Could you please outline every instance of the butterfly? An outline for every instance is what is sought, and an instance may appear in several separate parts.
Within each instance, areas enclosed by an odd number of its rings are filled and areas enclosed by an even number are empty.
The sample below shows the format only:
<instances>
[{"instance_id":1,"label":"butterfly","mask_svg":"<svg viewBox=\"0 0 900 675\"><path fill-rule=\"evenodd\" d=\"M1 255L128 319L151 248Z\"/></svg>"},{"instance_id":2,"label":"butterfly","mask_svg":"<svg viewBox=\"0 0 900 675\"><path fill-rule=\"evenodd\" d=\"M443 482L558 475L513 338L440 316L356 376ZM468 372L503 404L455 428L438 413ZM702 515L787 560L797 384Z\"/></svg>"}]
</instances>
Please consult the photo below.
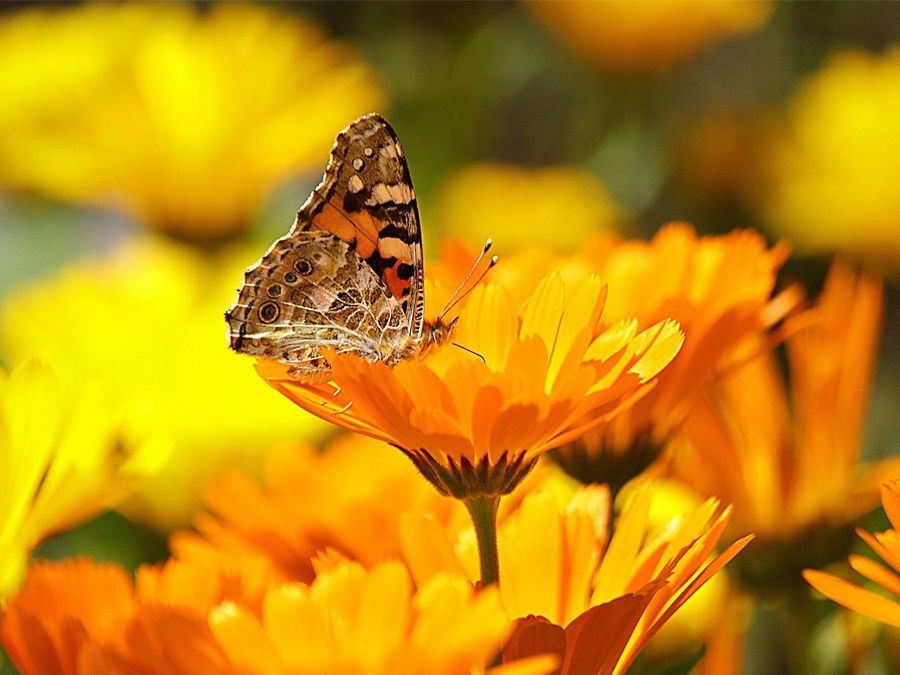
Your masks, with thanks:
<instances>
[{"instance_id":1,"label":"butterfly","mask_svg":"<svg viewBox=\"0 0 900 675\"><path fill-rule=\"evenodd\" d=\"M368 114L354 121L337 136L323 179L299 210L289 233L275 242L263 256L246 271L234 303L226 313L229 344L234 351L274 359L290 365L290 374L301 382L317 382L330 379L331 370L322 350L329 349L392 365L413 358L449 340L456 320L445 323L443 310L435 322L424 321L424 272L420 221L410 173L396 133L379 114Z\"/></svg>"}]
</instances>

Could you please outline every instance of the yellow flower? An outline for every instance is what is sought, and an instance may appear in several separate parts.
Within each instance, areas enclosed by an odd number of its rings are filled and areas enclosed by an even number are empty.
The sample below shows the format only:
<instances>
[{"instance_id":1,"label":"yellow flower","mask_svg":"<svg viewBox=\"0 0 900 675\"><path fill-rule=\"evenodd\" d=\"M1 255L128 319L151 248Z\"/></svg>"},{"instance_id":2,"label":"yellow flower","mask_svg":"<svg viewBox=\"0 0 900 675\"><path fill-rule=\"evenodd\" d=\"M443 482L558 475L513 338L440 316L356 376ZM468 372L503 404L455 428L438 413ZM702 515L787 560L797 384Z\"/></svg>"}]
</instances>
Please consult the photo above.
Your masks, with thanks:
<instances>
[{"instance_id":1,"label":"yellow flower","mask_svg":"<svg viewBox=\"0 0 900 675\"><path fill-rule=\"evenodd\" d=\"M436 201L435 214L427 220L441 230L471 241L483 241L490 238L502 243L504 251L524 246L549 245L556 250L577 248L588 236L625 225L625 218L621 208L616 205L598 178L589 172L571 167L557 167L529 170L511 165L479 164L465 168L452 176L442 185ZM565 207L565 226L558 226L561 205Z\"/></svg>"},{"instance_id":2,"label":"yellow flower","mask_svg":"<svg viewBox=\"0 0 900 675\"><path fill-rule=\"evenodd\" d=\"M731 500L735 506L734 531L757 533L761 539L753 548L758 549L766 542L802 542L804 533L832 536L848 523L871 508L877 496L877 485L896 462L867 467L861 463L863 426L882 315L882 290L880 281L872 276L857 275L840 263L833 265L817 304L789 320L787 345L790 382L785 384L773 355L766 352L723 380L689 415L676 448L680 477L701 494ZM786 552L774 559L788 560Z\"/></svg>"},{"instance_id":3,"label":"yellow flower","mask_svg":"<svg viewBox=\"0 0 900 675\"><path fill-rule=\"evenodd\" d=\"M895 112L900 106L900 46L894 46L881 56L852 51L836 53L798 92L790 110L789 133L774 146L770 163L772 175L765 216L773 231L788 237L802 250L813 252L843 250L890 265L895 272L900 266L900 201L895 178L900 172L900 156L895 150L900 144L900 123Z\"/></svg>"},{"instance_id":4,"label":"yellow flower","mask_svg":"<svg viewBox=\"0 0 900 675\"><path fill-rule=\"evenodd\" d=\"M548 652L559 655L564 674L624 672L650 639L668 619L750 540L740 540L711 562L709 557L725 527L730 510L720 511L714 499L652 533L649 523L651 487L638 491L619 519L611 538L608 542L609 492L602 486L582 487L571 499L561 502L546 490L533 493L499 526L500 592L509 616L521 619L514 634L503 650L507 659ZM470 531L454 539L442 525L425 513L411 514L405 519L405 557L418 584L445 570L474 577L478 568Z\"/></svg>"},{"instance_id":5,"label":"yellow flower","mask_svg":"<svg viewBox=\"0 0 900 675\"><path fill-rule=\"evenodd\" d=\"M867 557L851 554L849 561L852 568L875 584L882 587L894 596L900 596L900 576L895 572L900 571L900 535L897 530L900 525L900 482L893 480L883 485L881 489L882 504L893 528L875 535L857 529L859 535L894 571ZM821 571L808 569L803 572L804 578L815 588L827 597L849 609L895 627L900 627L900 602L883 596Z\"/></svg>"},{"instance_id":6,"label":"yellow flower","mask_svg":"<svg viewBox=\"0 0 900 675\"><path fill-rule=\"evenodd\" d=\"M574 51L587 60L609 70L640 73L658 71L689 60L705 46L721 41L733 34L756 30L768 20L773 4L765 0L645 0L639 2L597 2L589 0L579 0L562 3L530 2L528 6L539 19Z\"/></svg>"},{"instance_id":7,"label":"yellow flower","mask_svg":"<svg viewBox=\"0 0 900 675\"><path fill-rule=\"evenodd\" d=\"M452 347L435 350L423 359L402 362L393 368L347 355L332 354L333 382L304 385L292 379L285 364L260 360L256 369L267 382L306 410L341 426L388 442L400 448L441 493L461 498L508 494L529 470L540 454L577 436L629 405L650 388L652 380L671 360L681 346L682 336L675 322L663 321L639 332L635 321L621 321L601 329L606 289L596 277L587 277L575 286L566 286L557 274L543 279L521 310L505 290L496 286L477 287L461 311L453 340L480 355Z\"/></svg>"},{"instance_id":8,"label":"yellow flower","mask_svg":"<svg viewBox=\"0 0 900 675\"><path fill-rule=\"evenodd\" d=\"M64 382L92 382L120 406L129 425L152 440L162 466L154 476L143 481L127 512L164 530L187 522L201 505L203 491L226 467L254 469L272 443L286 439L315 439L316 427L256 379L241 359L224 346L221 308L233 299L234 287L249 254L245 251L205 255L187 247L147 240L127 243L103 258L71 265L49 280L33 283L10 296L0 311L0 340L5 357L15 363L33 354L50 356ZM102 419L105 408L100 408L97 424L108 424Z\"/></svg>"},{"instance_id":9,"label":"yellow flower","mask_svg":"<svg viewBox=\"0 0 900 675\"><path fill-rule=\"evenodd\" d=\"M65 8L39 8L4 14L0 27L0 180L9 187L62 199L122 208L148 227L202 241L220 239L246 229L275 185L294 173L319 166L333 139L333 129L384 103L384 96L372 69L354 60L345 46L330 41L320 29L288 14L259 6L224 3L202 13L186 4L96 4Z\"/></svg>"},{"instance_id":10,"label":"yellow flower","mask_svg":"<svg viewBox=\"0 0 900 675\"><path fill-rule=\"evenodd\" d=\"M257 617L235 605L223 605L210 617L211 628L234 666L256 673L333 673L337 672L459 674L483 666L493 658L511 627L494 588L475 595L471 585L460 577L437 577L414 593L408 573L399 563L382 563L367 573L359 564L346 563L319 575L310 587L291 583L271 590L264 600L261 615Z\"/></svg>"},{"instance_id":11,"label":"yellow flower","mask_svg":"<svg viewBox=\"0 0 900 675\"><path fill-rule=\"evenodd\" d=\"M113 507L133 490L139 478L154 470L154 458L149 446L128 430L122 423L111 399L103 396L86 380L78 391L61 385L48 365L30 361L15 368L8 376L0 369L0 473L4 486L0 491L0 600L17 587L24 573L28 556L44 538L90 518L104 510Z\"/></svg>"}]
</instances>

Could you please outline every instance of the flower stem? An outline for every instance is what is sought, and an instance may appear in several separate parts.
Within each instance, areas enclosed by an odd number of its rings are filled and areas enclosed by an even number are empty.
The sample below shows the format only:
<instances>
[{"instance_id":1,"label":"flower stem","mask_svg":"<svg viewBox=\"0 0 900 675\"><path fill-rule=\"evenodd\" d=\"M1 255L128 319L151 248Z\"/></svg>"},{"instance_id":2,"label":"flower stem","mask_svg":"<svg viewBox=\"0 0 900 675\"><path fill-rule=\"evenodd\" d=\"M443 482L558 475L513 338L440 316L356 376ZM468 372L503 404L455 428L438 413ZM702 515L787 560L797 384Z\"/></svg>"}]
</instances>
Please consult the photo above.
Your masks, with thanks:
<instances>
[{"instance_id":1,"label":"flower stem","mask_svg":"<svg viewBox=\"0 0 900 675\"><path fill-rule=\"evenodd\" d=\"M499 564L497 542L497 514L500 497L499 495L482 495L463 500L472 519L477 538L481 567L481 584L483 588L493 584L499 584Z\"/></svg>"}]
</instances>

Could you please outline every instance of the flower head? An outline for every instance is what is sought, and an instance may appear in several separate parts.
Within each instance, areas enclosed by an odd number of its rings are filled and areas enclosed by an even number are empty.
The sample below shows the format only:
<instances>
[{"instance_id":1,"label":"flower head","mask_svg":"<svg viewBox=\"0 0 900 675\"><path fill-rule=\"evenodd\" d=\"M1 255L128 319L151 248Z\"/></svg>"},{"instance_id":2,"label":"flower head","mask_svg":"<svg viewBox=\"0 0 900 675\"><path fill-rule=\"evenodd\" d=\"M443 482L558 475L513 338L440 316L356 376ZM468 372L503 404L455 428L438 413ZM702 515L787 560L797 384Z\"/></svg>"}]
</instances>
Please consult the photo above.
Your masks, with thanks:
<instances>
[{"instance_id":1,"label":"flower head","mask_svg":"<svg viewBox=\"0 0 900 675\"><path fill-rule=\"evenodd\" d=\"M77 388L78 383L91 382L117 403L115 408L129 427L148 439L160 467L137 486L137 494L128 505L129 513L164 530L188 522L202 502L203 491L226 467L254 469L272 443L292 438L315 438L316 428L260 382L239 358L222 346L221 307L233 296L233 283L247 254L241 251L206 254L157 239L127 242L104 258L74 263L53 278L29 284L8 296L0 311L0 341L4 358L17 363L34 354L47 356L55 366L59 379ZM100 406L95 416L98 429L109 423L102 418L108 408Z\"/></svg>"},{"instance_id":2,"label":"flower head","mask_svg":"<svg viewBox=\"0 0 900 675\"><path fill-rule=\"evenodd\" d=\"M483 668L497 652L512 627L494 589L477 593L463 578L443 575L414 590L406 570L398 562L377 564L370 572L358 564L342 562L322 571L312 585L271 583L251 602L218 570L186 567L173 561L162 568L141 568L134 585L123 568L81 559L59 563L37 562L22 590L10 599L0 618L0 642L23 675L57 672L135 673L188 675L212 672L229 674L324 673L342 672L455 674ZM547 673L546 658L543 667L522 672Z\"/></svg>"},{"instance_id":3,"label":"flower head","mask_svg":"<svg viewBox=\"0 0 900 675\"><path fill-rule=\"evenodd\" d=\"M320 29L285 13L257 6L226 3L202 13L185 4L125 5L95 3L66 8L39 8L4 14L0 28L0 182L8 186L66 200L122 208L144 225L195 240L216 240L248 228L275 184L297 172L318 165L330 145L333 129L385 101L373 71L352 58L345 46L328 40Z\"/></svg>"},{"instance_id":4,"label":"flower head","mask_svg":"<svg viewBox=\"0 0 900 675\"><path fill-rule=\"evenodd\" d=\"M894 179L900 172L900 157L894 150L900 143L900 122L894 112L900 104L900 47L895 46L879 56L856 51L838 52L797 92L789 114L787 134L773 143L768 164L772 169L765 203L765 217L772 230L790 238L800 250L814 252L842 250L889 265L896 271L900 265L900 199Z\"/></svg>"},{"instance_id":5,"label":"flower head","mask_svg":"<svg viewBox=\"0 0 900 675\"><path fill-rule=\"evenodd\" d=\"M651 491L648 487L638 491L619 519L609 540L609 494L605 487L589 485L563 501L547 491L532 492L499 526L500 594L511 617L519 619L517 629L503 651L508 658L548 652L557 654L565 674L623 672L663 624L704 584L749 541L739 541L713 561L708 559L725 527L730 510L720 510L714 500L652 532L649 522ZM427 514L409 514L405 519L405 556L418 583L446 570L475 577L477 566L471 532L461 532L456 538Z\"/></svg>"},{"instance_id":6,"label":"flower head","mask_svg":"<svg viewBox=\"0 0 900 675\"><path fill-rule=\"evenodd\" d=\"M122 421L112 402L87 381L79 389L67 387L58 380L52 368L43 363L28 361L15 368L8 376L0 369L0 472L4 485L0 492L0 599L16 588L24 573L28 555L47 537L90 518L120 502L135 488L139 480L154 470L155 461L151 446Z\"/></svg>"},{"instance_id":7,"label":"flower head","mask_svg":"<svg viewBox=\"0 0 900 675\"><path fill-rule=\"evenodd\" d=\"M654 72L688 60L705 46L722 40L733 34L755 30L765 22L771 13L772 3L765 0L740 1L736 0L695 0L691 1L647 0L640 2L595 2L580 0L559 5L532 1L529 6L547 27L562 38L565 43L585 59L607 69L628 72Z\"/></svg>"},{"instance_id":8,"label":"flower head","mask_svg":"<svg viewBox=\"0 0 900 675\"><path fill-rule=\"evenodd\" d=\"M573 250L589 236L626 225L625 215L596 176L585 170L561 166L530 170L511 165L493 164L476 164L462 169L444 182L437 197L434 217L428 220L442 230L470 241L482 241L492 237L508 250L516 247L548 245L558 249ZM565 204L565 227L547 227L558 218L560 204Z\"/></svg>"},{"instance_id":9,"label":"flower head","mask_svg":"<svg viewBox=\"0 0 900 675\"><path fill-rule=\"evenodd\" d=\"M773 298L777 272L788 256L788 248L782 244L769 249L760 234L742 229L723 236L698 236L690 226L678 222L664 227L650 242L607 236L592 241L580 254L551 262L570 283L594 272L608 284L609 292L601 323L609 327L633 315L643 327L672 317L685 333L684 345L669 367L659 373L653 390L622 412L560 450L557 457L563 466L584 482L612 483L615 490L650 464L702 392L721 374L747 358L748 342L757 346L761 336L800 299L795 289L789 289ZM535 268L548 264L543 255L532 256L527 250L518 259L498 267L496 277L520 297L529 292Z\"/></svg>"},{"instance_id":10,"label":"flower head","mask_svg":"<svg viewBox=\"0 0 900 675\"><path fill-rule=\"evenodd\" d=\"M882 288L878 278L857 274L838 262L832 268L817 304L789 320L787 346L790 380L786 384L771 353L766 352L726 378L691 412L675 449L680 464L679 476L701 494L733 500L735 507L735 532L756 532L762 539L791 541L813 527L839 528L869 509L877 495L877 486L891 465L867 467L861 464L863 424L882 316Z\"/></svg>"},{"instance_id":11,"label":"flower head","mask_svg":"<svg viewBox=\"0 0 900 675\"><path fill-rule=\"evenodd\" d=\"M334 382L311 385L292 380L285 364L260 360L256 370L270 384L306 410L342 426L388 442L402 449L442 493L462 497L480 494L502 495L512 490L540 454L587 431L649 391L653 377L668 364L681 346L682 336L675 322L663 321L640 332L635 321L622 321L602 329L601 319L607 290L594 276L568 287L555 275L542 280L521 310L503 288L492 286L476 288L461 312L453 339L466 350L446 346L419 360L402 362L393 368L337 353L330 358Z\"/></svg>"}]
</instances>

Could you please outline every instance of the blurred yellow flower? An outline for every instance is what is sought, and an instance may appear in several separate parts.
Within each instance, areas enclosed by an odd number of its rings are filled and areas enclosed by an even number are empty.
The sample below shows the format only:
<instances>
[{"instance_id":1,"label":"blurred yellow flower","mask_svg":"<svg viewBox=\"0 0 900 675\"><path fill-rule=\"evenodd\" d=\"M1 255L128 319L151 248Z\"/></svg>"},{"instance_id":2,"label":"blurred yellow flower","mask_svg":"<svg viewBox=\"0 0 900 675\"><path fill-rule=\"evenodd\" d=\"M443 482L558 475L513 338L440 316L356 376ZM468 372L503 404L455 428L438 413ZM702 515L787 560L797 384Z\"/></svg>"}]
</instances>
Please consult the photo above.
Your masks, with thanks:
<instances>
[{"instance_id":1,"label":"blurred yellow flower","mask_svg":"<svg viewBox=\"0 0 900 675\"><path fill-rule=\"evenodd\" d=\"M136 4L98 4L32 9L4 14L0 23L0 185L61 199L122 208L146 226L199 241L216 240L244 230L252 221L274 185L294 173L314 167L317 171L333 140L333 131L358 115L382 106L385 98L373 70L355 60L343 45L330 41L320 29L284 12L259 6L222 3L204 12L182 3Z\"/></svg>"},{"instance_id":2,"label":"blurred yellow flower","mask_svg":"<svg viewBox=\"0 0 900 675\"><path fill-rule=\"evenodd\" d=\"M595 276L568 287L557 274L542 279L521 309L502 286L476 287L461 311L453 338L467 350L450 347L435 350L422 359L402 362L393 368L345 354L331 354L333 382L305 385L292 378L286 364L260 359L256 369L269 384L309 412L344 427L388 442L401 449L441 493L459 498L507 495L532 467L539 455L581 434L632 403L652 387L653 380L680 349L683 337L674 321L663 320L640 331L636 321L623 320L601 328L607 289Z\"/></svg>"},{"instance_id":3,"label":"blurred yellow flower","mask_svg":"<svg viewBox=\"0 0 900 675\"><path fill-rule=\"evenodd\" d=\"M3 484L0 494L0 601L18 585L24 574L29 555L44 538L90 518L115 505L132 491L140 478L155 469L156 455L145 442L126 428L112 399L101 394L88 378L79 384L80 389L62 386L48 365L29 360L13 369L8 376L0 368L0 474Z\"/></svg>"},{"instance_id":4,"label":"blurred yellow flower","mask_svg":"<svg viewBox=\"0 0 900 675\"><path fill-rule=\"evenodd\" d=\"M829 598L849 609L900 629L900 603L896 598L900 593L900 543L900 482L893 480L883 485L881 489L882 504L893 528L873 535L863 530L857 530L859 535L893 570L887 568L871 558L851 554L849 561L852 568L872 582L888 591L895 597L891 599L821 571L809 569L804 571L803 576L812 586Z\"/></svg>"},{"instance_id":5,"label":"blurred yellow flower","mask_svg":"<svg viewBox=\"0 0 900 675\"><path fill-rule=\"evenodd\" d=\"M639 2L578 0L561 3L542 2L534 0L527 5L540 20L577 54L602 68L629 73L641 73L658 71L689 60L704 47L721 41L734 34L756 30L768 20L773 4L767 0L643 0Z\"/></svg>"},{"instance_id":6,"label":"blurred yellow flower","mask_svg":"<svg viewBox=\"0 0 900 675\"><path fill-rule=\"evenodd\" d=\"M830 536L875 505L878 484L898 463L889 461L869 466L861 463L864 421L882 317L882 287L877 277L858 275L839 262L833 265L817 304L789 319L787 345L790 382L784 382L774 355L768 351L722 380L690 413L674 446L678 476L700 494L731 500L735 506L734 532L754 532L761 538L751 549L769 545L802 546L805 534ZM790 564L791 557L785 552L772 560Z\"/></svg>"},{"instance_id":7,"label":"blurred yellow flower","mask_svg":"<svg viewBox=\"0 0 900 675\"><path fill-rule=\"evenodd\" d=\"M900 267L900 198L896 178L900 173L900 121L896 112L900 107L900 46L895 46L880 56L854 51L838 52L797 93L789 114L789 133L777 142L771 153L771 184L764 214L772 230L791 239L800 250L813 252L843 250L888 265L896 272Z\"/></svg>"},{"instance_id":8,"label":"blurred yellow flower","mask_svg":"<svg viewBox=\"0 0 900 675\"><path fill-rule=\"evenodd\" d=\"M250 254L245 250L208 255L161 241L143 240L124 244L104 258L73 264L51 279L33 283L10 295L0 311L0 351L14 363L34 354L51 358L62 380L71 383L92 382L121 407L130 427L148 436L165 464L156 475L141 482L137 497L128 504L127 513L165 530L188 522L201 505L203 491L226 467L256 470L264 453L275 441L313 439L323 430L261 384L241 359L228 350L223 340L222 309L233 299L234 285Z\"/></svg>"},{"instance_id":9,"label":"blurred yellow flower","mask_svg":"<svg viewBox=\"0 0 900 675\"><path fill-rule=\"evenodd\" d=\"M531 169L499 164L478 164L463 169L447 179L438 193L434 213L428 222L436 224L436 229L470 241L483 241L489 238L501 243L504 251L527 246L551 245L555 250L574 250L589 237L605 230L620 228L626 224L625 215L596 176L589 172L572 167L554 167Z\"/></svg>"},{"instance_id":10,"label":"blurred yellow flower","mask_svg":"<svg viewBox=\"0 0 900 675\"><path fill-rule=\"evenodd\" d=\"M506 657L520 657L547 652L559 655L563 674L624 672L651 638L671 616L750 540L740 540L713 561L708 559L725 527L729 510L720 511L714 499L655 530L650 524L651 487L639 490L624 510L608 542L609 494L604 486L581 487L570 499L562 501L546 491L533 492L499 527L500 593L509 616L521 619L514 635L503 651ZM477 562L471 532L463 532L457 538L430 515L423 513L408 515L404 521L404 555L418 584L447 570L476 578Z\"/></svg>"}]
</instances>

